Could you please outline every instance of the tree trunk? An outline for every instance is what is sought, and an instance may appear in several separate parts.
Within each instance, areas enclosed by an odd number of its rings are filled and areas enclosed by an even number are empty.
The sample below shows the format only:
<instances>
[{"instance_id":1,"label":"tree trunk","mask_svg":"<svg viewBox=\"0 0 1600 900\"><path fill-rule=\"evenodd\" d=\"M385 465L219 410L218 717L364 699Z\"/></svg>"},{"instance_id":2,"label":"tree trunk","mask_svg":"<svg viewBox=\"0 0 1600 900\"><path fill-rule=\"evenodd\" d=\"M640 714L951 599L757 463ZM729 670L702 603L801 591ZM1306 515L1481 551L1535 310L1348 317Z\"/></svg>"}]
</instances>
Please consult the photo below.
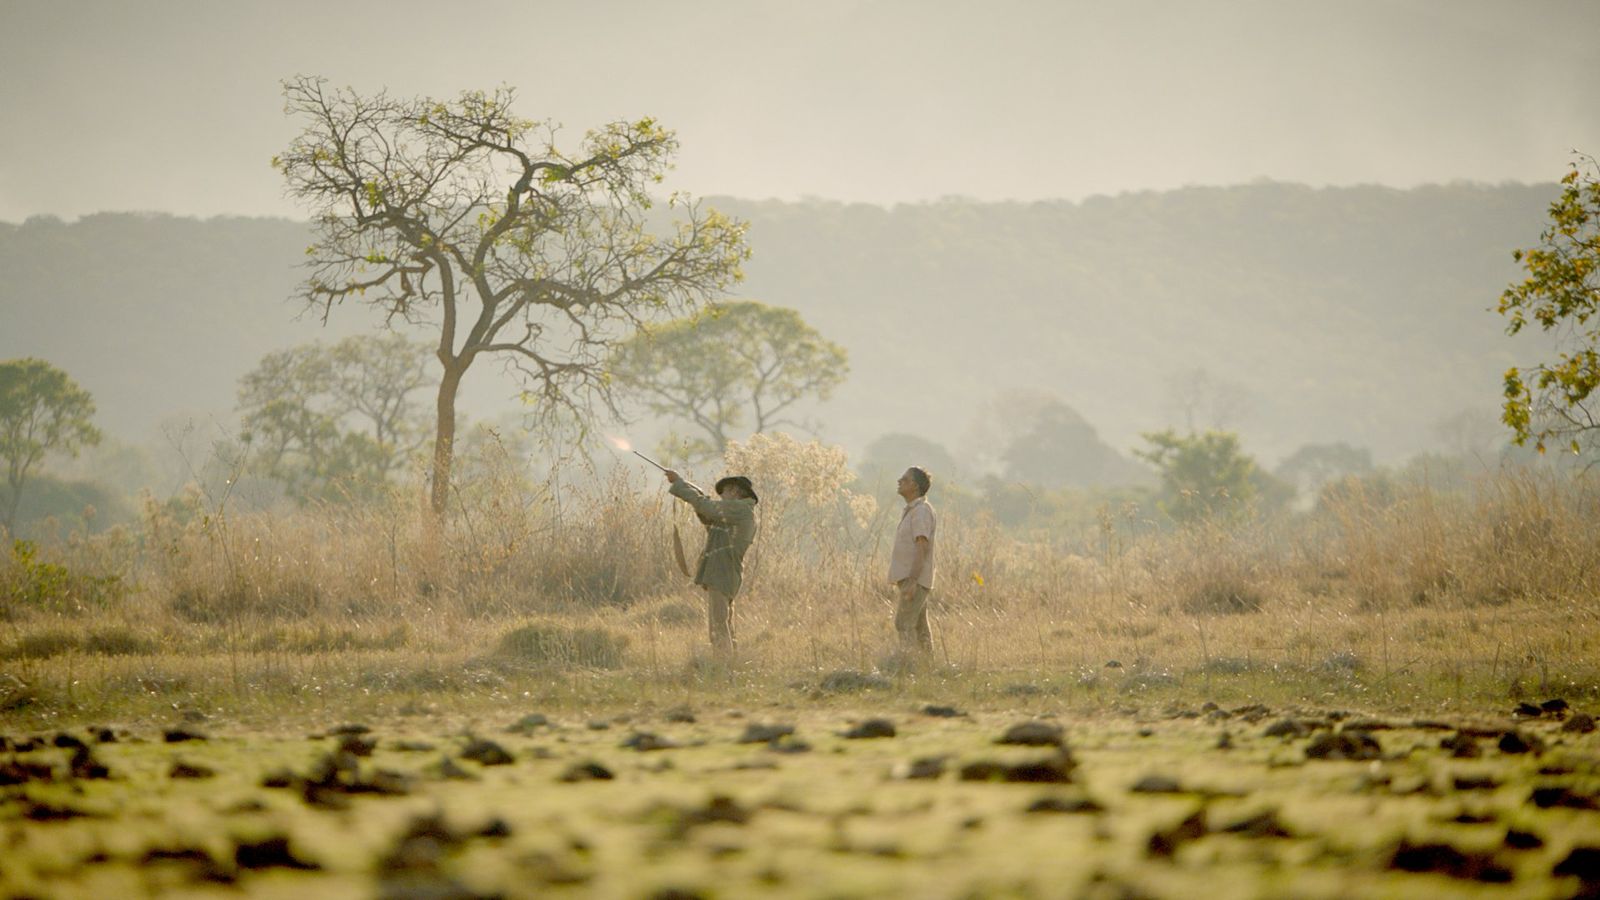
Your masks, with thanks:
<instances>
[{"instance_id":1,"label":"tree trunk","mask_svg":"<svg viewBox=\"0 0 1600 900\"><path fill-rule=\"evenodd\" d=\"M464 365L458 368L447 366L439 386L437 401L436 436L433 459L431 493L431 508L436 518L443 518L448 502L453 459L453 448L455 433L455 404L457 392L465 369Z\"/></svg>"}]
</instances>

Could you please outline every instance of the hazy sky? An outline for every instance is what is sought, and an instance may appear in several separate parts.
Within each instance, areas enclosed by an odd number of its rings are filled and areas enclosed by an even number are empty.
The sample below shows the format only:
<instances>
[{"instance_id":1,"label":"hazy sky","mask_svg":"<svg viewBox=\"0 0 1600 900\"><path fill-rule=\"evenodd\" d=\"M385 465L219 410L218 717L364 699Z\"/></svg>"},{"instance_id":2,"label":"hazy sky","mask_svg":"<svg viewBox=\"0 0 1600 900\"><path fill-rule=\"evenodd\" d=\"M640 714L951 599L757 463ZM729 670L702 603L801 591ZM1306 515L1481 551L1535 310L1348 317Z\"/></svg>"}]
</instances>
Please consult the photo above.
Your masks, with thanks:
<instances>
[{"instance_id":1,"label":"hazy sky","mask_svg":"<svg viewBox=\"0 0 1600 900\"><path fill-rule=\"evenodd\" d=\"M564 123L573 138L602 121L651 115L678 131L682 147L672 185L699 194L899 202L962 195L982 199L1063 198L1265 178L1321 184L1554 180L1576 148L1600 154L1600 0L1338 0L1116 2L886 0L592 0L584 3L249 0L0 0L0 220L112 210L304 215L286 201L268 161L297 130L282 114L281 78L316 73L363 91L442 95L505 83L518 88L521 113Z\"/></svg>"}]
</instances>

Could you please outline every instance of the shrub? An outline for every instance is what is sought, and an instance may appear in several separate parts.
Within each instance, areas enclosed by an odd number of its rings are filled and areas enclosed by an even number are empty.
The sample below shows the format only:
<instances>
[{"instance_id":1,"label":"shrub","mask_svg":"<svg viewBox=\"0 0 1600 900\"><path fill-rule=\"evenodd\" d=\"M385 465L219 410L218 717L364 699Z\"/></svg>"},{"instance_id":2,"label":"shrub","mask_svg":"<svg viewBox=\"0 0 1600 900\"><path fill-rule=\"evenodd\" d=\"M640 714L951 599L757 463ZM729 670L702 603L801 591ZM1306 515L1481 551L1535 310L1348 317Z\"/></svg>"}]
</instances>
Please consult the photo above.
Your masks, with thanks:
<instances>
[{"instance_id":1,"label":"shrub","mask_svg":"<svg viewBox=\"0 0 1600 900\"><path fill-rule=\"evenodd\" d=\"M52 629L23 634L6 652L6 657L10 659L45 659L80 649L81 641L78 635L70 631L59 629Z\"/></svg>"},{"instance_id":2,"label":"shrub","mask_svg":"<svg viewBox=\"0 0 1600 900\"><path fill-rule=\"evenodd\" d=\"M1231 578L1211 578L1200 583L1182 602L1182 607L1186 612L1197 615L1230 615L1259 612L1265 601L1263 594L1253 585L1241 579Z\"/></svg>"},{"instance_id":3,"label":"shrub","mask_svg":"<svg viewBox=\"0 0 1600 900\"><path fill-rule=\"evenodd\" d=\"M628 641L626 637L598 627L576 627L542 623L531 623L516 628L501 637L495 655L516 661L544 665L574 665L598 668L617 668L621 666Z\"/></svg>"},{"instance_id":4,"label":"shrub","mask_svg":"<svg viewBox=\"0 0 1600 900\"><path fill-rule=\"evenodd\" d=\"M152 655L158 651L157 642L148 637L137 634L127 627L114 627L91 632L83 641L84 652L109 656Z\"/></svg>"},{"instance_id":5,"label":"shrub","mask_svg":"<svg viewBox=\"0 0 1600 900\"><path fill-rule=\"evenodd\" d=\"M241 580L235 580L219 591L213 592L195 586L178 590L170 602L171 611L180 618L196 624L221 624L240 619L272 620L304 619L317 610L320 599L320 591L315 583L307 581L286 579L276 584L261 588Z\"/></svg>"}]
</instances>

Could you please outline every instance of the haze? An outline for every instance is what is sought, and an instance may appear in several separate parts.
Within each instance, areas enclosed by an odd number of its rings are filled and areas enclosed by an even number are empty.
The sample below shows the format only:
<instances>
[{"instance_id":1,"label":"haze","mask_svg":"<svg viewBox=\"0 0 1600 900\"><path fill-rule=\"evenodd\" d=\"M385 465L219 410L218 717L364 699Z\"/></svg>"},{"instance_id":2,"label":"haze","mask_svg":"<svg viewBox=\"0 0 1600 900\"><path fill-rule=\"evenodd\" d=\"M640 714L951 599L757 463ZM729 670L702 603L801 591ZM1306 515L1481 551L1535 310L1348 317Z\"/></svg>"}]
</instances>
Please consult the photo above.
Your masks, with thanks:
<instances>
[{"instance_id":1,"label":"haze","mask_svg":"<svg viewBox=\"0 0 1600 900\"><path fill-rule=\"evenodd\" d=\"M889 204L962 195L980 200L1065 198L1266 178L1318 185L1547 181L1562 173L1571 150L1600 147L1600 119L1591 92L1600 79L1600 5L1592 2L1120 3L733 2L417 3L37 2L6 1L0 5L0 221L116 210L299 216L267 162L291 137L295 126L281 115L280 79L309 72L361 89L437 95L506 83L519 89L524 114L564 122L574 136L605 120L652 115L678 131L683 147L671 188L756 199L814 197Z\"/></svg>"}]
</instances>

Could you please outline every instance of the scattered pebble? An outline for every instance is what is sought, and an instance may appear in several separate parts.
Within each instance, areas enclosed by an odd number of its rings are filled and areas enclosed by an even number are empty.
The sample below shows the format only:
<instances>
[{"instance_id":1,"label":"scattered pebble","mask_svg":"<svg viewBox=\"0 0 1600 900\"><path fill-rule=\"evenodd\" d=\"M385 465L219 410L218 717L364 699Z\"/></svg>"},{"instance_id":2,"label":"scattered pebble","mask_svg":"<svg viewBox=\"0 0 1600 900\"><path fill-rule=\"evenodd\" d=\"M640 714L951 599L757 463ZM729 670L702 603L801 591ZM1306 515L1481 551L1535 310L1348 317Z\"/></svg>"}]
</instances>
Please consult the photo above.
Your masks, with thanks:
<instances>
[{"instance_id":1,"label":"scattered pebble","mask_svg":"<svg viewBox=\"0 0 1600 900\"><path fill-rule=\"evenodd\" d=\"M1045 746L1062 746L1064 742L1064 730L1059 724L1036 720L1013 724L995 743L1006 745Z\"/></svg>"},{"instance_id":2,"label":"scattered pebble","mask_svg":"<svg viewBox=\"0 0 1600 900\"><path fill-rule=\"evenodd\" d=\"M631 735L621 743L621 747L635 750L639 752L649 752L676 748L680 745L669 739L651 732L638 731Z\"/></svg>"},{"instance_id":3,"label":"scattered pebble","mask_svg":"<svg viewBox=\"0 0 1600 900\"><path fill-rule=\"evenodd\" d=\"M215 770L207 766L191 763L181 760L174 760L168 770L168 778L173 779L183 779L200 780L213 778L217 774Z\"/></svg>"},{"instance_id":4,"label":"scattered pebble","mask_svg":"<svg viewBox=\"0 0 1600 900\"><path fill-rule=\"evenodd\" d=\"M602 780L607 781L612 780L616 777L611 770L597 762L591 761L587 761L572 764L560 777L559 781L566 783L573 783Z\"/></svg>"},{"instance_id":5,"label":"scattered pebble","mask_svg":"<svg viewBox=\"0 0 1600 900\"><path fill-rule=\"evenodd\" d=\"M1445 843L1414 843L1404 838L1393 851L1388 864L1389 869L1416 873L1435 872L1459 879L1493 883L1507 883L1513 879L1513 874L1508 868L1496 861L1492 853L1464 851Z\"/></svg>"},{"instance_id":6,"label":"scattered pebble","mask_svg":"<svg viewBox=\"0 0 1600 900\"><path fill-rule=\"evenodd\" d=\"M1597 726L1594 717L1586 713L1577 713L1569 718L1561 727L1562 733L1588 734L1595 731Z\"/></svg>"},{"instance_id":7,"label":"scattered pebble","mask_svg":"<svg viewBox=\"0 0 1600 900\"><path fill-rule=\"evenodd\" d=\"M768 743L793 734L796 726L786 723L765 724L752 722L747 724L743 733L736 739L736 743L744 744L753 743Z\"/></svg>"},{"instance_id":8,"label":"scattered pebble","mask_svg":"<svg viewBox=\"0 0 1600 900\"><path fill-rule=\"evenodd\" d=\"M1544 749L1544 742L1536 736L1525 734L1517 730L1511 730L1501 735L1498 742L1498 748L1502 753L1511 754L1542 753Z\"/></svg>"},{"instance_id":9,"label":"scattered pebble","mask_svg":"<svg viewBox=\"0 0 1600 900\"><path fill-rule=\"evenodd\" d=\"M474 738L459 752L459 758L474 761L484 766L495 766L511 764L514 760L511 754L496 742L486 739Z\"/></svg>"},{"instance_id":10,"label":"scattered pebble","mask_svg":"<svg viewBox=\"0 0 1600 900\"><path fill-rule=\"evenodd\" d=\"M848 739L869 739L892 738L896 736L896 728L890 720L882 718L870 718L841 733L841 737Z\"/></svg>"},{"instance_id":11,"label":"scattered pebble","mask_svg":"<svg viewBox=\"0 0 1600 900\"><path fill-rule=\"evenodd\" d=\"M1024 812L1033 813L1077 814L1104 812L1104 807L1092 799L1080 796L1072 797L1047 796L1037 799L1026 808Z\"/></svg>"},{"instance_id":12,"label":"scattered pebble","mask_svg":"<svg viewBox=\"0 0 1600 900\"><path fill-rule=\"evenodd\" d=\"M925 715L932 717L949 718L964 717L968 714L954 706L929 704L924 706L921 711Z\"/></svg>"},{"instance_id":13,"label":"scattered pebble","mask_svg":"<svg viewBox=\"0 0 1600 900\"><path fill-rule=\"evenodd\" d=\"M1335 733L1324 733L1315 738L1308 744L1305 753L1307 759L1368 761L1381 758L1382 754L1381 746L1375 737L1365 732L1341 732Z\"/></svg>"}]
</instances>

